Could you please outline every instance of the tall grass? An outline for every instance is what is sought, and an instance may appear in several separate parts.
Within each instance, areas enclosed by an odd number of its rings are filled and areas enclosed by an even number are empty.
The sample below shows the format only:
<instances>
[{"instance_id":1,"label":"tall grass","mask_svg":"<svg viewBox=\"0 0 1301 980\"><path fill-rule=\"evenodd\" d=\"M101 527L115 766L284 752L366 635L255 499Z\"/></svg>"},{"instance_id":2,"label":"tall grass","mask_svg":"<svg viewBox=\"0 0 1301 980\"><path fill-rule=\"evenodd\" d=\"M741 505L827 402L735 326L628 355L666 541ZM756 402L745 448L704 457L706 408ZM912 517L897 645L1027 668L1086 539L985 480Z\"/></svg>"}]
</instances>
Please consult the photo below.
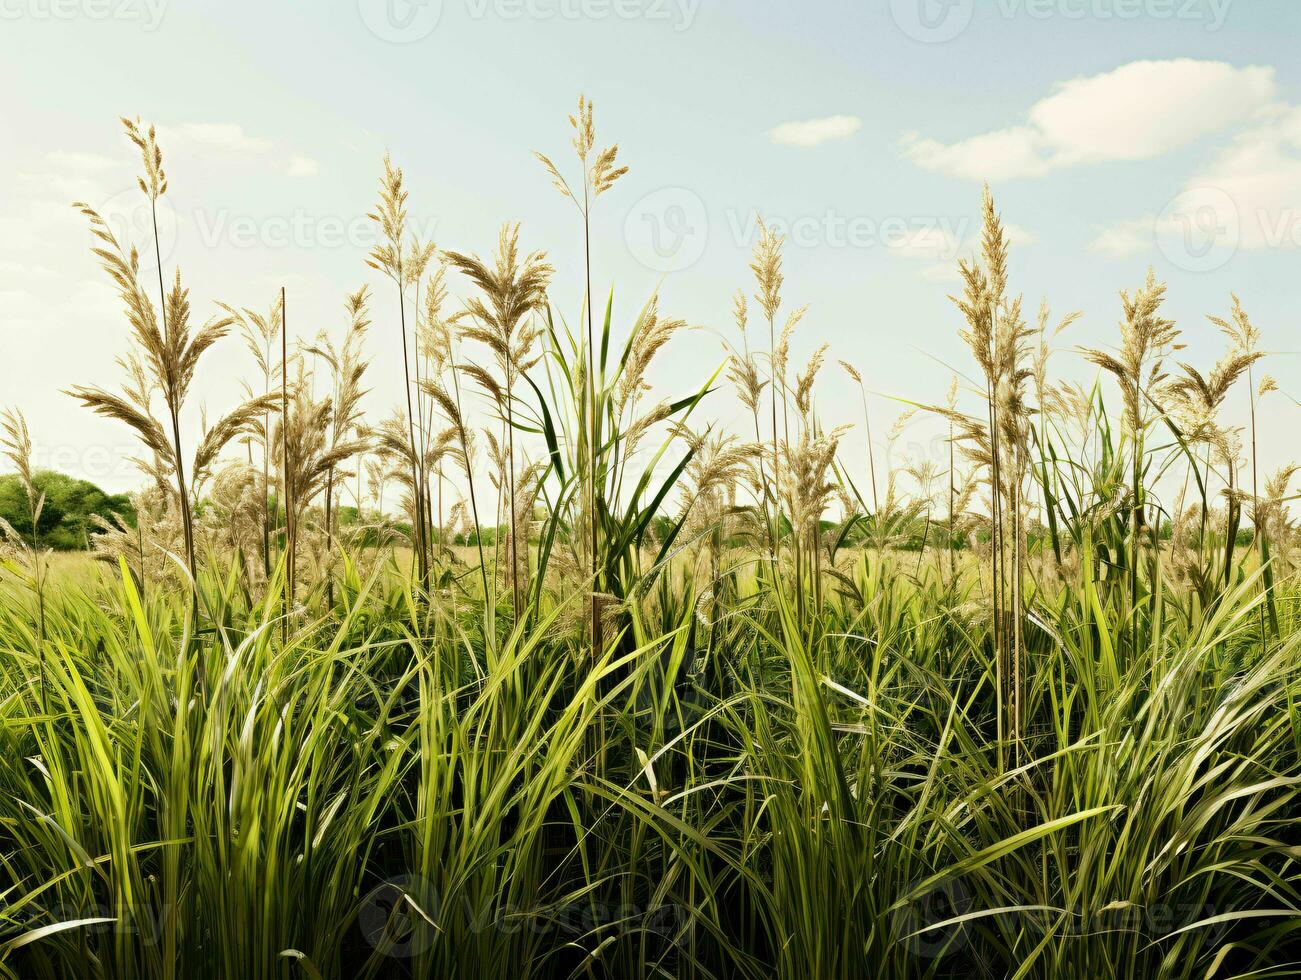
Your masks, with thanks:
<instances>
[{"instance_id":1,"label":"tall grass","mask_svg":"<svg viewBox=\"0 0 1301 980\"><path fill-rule=\"evenodd\" d=\"M125 394L77 388L84 403L131 426L146 447L137 525L105 525L95 544L105 576L51 579L37 540L13 531L0 590L0 971L11 977L1255 977L1292 975L1301 963L1301 729L1296 534L1287 512L1293 468L1243 484L1258 463L1221 412L1243 381L1254 405L1276 386L1254 380L1260 339L1235 298L1226 359L1208 373L1170 361L1180 342L1154 277L1123 299L1119 347L1083 351L1101 375L1084 389L1049 374L1054 341L1076 316L1025 323L1000 218L987 192L980 257L964 265L958 313L979 380L912 409L934 413L950 436L943 459L894 462L879 476L864 374L845 364L862 397L868 492L840 457L850 431L821 417L814 402L826 348L791 367L804 308L785 310L782 239L764 226L750 271L767 338L751 345L746 291L735 302L737 337L716 369L663 396L650 385L652 363L686 325L651 296L628 316L613 292L596 307L586 261L576 330L555 299L563 276L506 224L491 260L408 240L403 174L386 159L378 218L386 241L369 260L396 284L405 377L396 415L371 423L362 413L370 316L366 289L348 291L343 328L290 346L281 304L262 316L234 307L195 335L179 284L160 322L138 280L139 257L86 208L133 331ZM256 379L183 470L180 422L197 358L237 322L251 343ZM596 154L590 102L572 119L584 192L542 161L582 218L585 256L594 248L591 203L621 176L613 148ZM146 150L146 195L166 189L155 138L133 125ZM723 376L748 415L743 434L720 426ZM5 443L20 469L32 442L15 414ZM397 483L397 514L363 508L362 471L376 500ZM356 475L357 521L341 520L340 495ZM247 460L221 455L244 440Z\"/></svg>"}]
</instances>

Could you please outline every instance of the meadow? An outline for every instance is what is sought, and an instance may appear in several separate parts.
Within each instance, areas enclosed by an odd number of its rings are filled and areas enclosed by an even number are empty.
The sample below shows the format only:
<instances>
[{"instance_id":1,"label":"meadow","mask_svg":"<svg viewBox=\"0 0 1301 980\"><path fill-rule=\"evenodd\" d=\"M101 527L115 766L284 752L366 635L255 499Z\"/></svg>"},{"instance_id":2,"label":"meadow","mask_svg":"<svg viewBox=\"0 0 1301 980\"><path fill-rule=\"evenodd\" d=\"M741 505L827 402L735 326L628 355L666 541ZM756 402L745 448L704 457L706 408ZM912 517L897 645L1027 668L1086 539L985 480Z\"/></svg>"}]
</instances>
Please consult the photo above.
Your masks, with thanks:
<instances>
[{"instance_id":1,"label":"meadow","mask_svg":"<svg viewBox=\"0 0 1301 980\"><path fill-rule=\"evenodd\" d=\"M979 253L963 263L953 315L969 360L949 391L902 406L945 427L947 460L889 464L879 448L891 438L872 377L821 348L795 363L804 309L787 301L782 237L764 227L736 301L726 364L676 392L653 389L647 374L685 326L650 297L633 319L620 318L585 265L582 314L566 318L550 299L557 271L508 224L487 259L413 239L403 172L386 158L373 216L382 236L368 263L384 287L345 292L339 332L297 337L282 293L261 308L194 311L180 274L82 203L97 258L122 300L124 384L116 390L69 385L69 394L139 437L141 478L131 517L100 520L91 555L50 554L41 538L32 435L16 409L0 428L7 459L28 489L29 522L8 527L0 593L0 973L8 977L1013 978L1287 977L1301 970L1301 645L1297 533L1289 509L1295 467L1260 473L1254 419L1262 402L1294 410L1270 378L1259 332L1237 298L1225 297L1223 358L1209 367L1182 363L1179 327L1162 314L1165 287L1152 276L1120 295L1116 343L1100 350L1068 347L1073 316L1023 310L1001 217L986 190ZM537 155L591 255L590 218L626 171L580 99L566 158ZM246 343L250 376L197 441L183 439L193 378L214 343ZM400 344L406 376L394 415L367 417L368 350ZM128 120L144 201L156 207L169 179L154 129ZM863 388L861 418L824 419L814 403L819 376L835 369ZM1058 379L1053 357L1081 357L1097 371L1089 387ZM747 425L725 432L711 403L737 398ZM1245 430L1224 421L1230 404L1251 409ZM866 467L844 465L849 441L866 448Z\"/></svg>"}]
</instances>

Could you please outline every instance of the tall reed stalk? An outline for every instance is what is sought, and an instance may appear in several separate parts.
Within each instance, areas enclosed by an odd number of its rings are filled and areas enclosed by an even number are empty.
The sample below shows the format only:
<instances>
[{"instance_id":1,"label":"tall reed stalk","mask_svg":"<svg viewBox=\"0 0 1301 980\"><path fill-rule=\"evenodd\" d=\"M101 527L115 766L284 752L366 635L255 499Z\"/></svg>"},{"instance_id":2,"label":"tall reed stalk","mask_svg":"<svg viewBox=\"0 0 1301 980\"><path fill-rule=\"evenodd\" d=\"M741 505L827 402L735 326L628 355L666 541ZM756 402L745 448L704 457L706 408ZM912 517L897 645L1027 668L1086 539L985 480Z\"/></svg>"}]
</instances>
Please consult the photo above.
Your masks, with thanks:
<instances>
[{"instance_id":1,"label":"tall reed stalk","mask_svg":"<svg viewBox=\"0 0 1301 980\"><path fill-rule=\"evenodd\" d=\"M605 378L596 371L596 329L593 311L591 230L591 212L596 200L629 171L627 167L617 165L617 143L593 154L596 141L592 101L580 95L576 114L568 118L574 134L572 143L582 169L582 193L576 193L547 156L538 152L534 153L553 180L554 185L579 211L582 227L584 263L584 306L586 330L586 363L583 412L587 425L585 436L587 444L585 474L588 520L588 549L591 584L590 634L593 650L598 651L602 646L599 572L601 567L600 512L605 503L601 490L603 475L600 471L601 447L602 398Z\"/></svg>"},{"instance_id":2,"label":"tall reed stalk","mask_svg":"<svg viewBox=\"0 0 1301 980\"><path fill-rule=\"evenodd\" d=\"M428 551L426 545L423 463L421 445L416 434L417 418L412 399L412 377L406 316L406 293L414 269L423 270L428 255L411 255L402 241L406 232L408 193L405 188L402 169L394 168L387 153L383 162L384 172L380 182L380 201L370 218L379 225L384 241L372 249L367 264L391 277L397 288L399 303L399 324L403 362L403 385L406 407L413 505L412 510L413 544L418 581L424 586L428 585Z\"/></svg>"}]
</instances>

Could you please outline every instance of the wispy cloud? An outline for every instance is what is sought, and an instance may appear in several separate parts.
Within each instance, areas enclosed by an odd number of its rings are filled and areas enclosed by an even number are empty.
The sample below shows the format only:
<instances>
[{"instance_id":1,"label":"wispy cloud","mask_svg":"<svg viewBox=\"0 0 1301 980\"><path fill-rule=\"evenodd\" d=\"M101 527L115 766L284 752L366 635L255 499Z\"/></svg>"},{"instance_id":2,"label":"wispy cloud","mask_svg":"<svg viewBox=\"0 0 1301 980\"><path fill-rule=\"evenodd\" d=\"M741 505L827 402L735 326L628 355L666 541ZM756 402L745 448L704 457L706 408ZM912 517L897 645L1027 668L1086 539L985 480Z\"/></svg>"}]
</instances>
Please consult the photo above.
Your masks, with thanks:
<instances>
[{"instance_id":1,"label":"wispy cloud","mask_svg":"<svg viewBox=\"0 0 1301 980\"><path fill-rule=\"evenodd\" d=\"M1090 244L1090 250L1115 258L1126 258L1151 249L1155 244L1155 229L1157 218L1155 214L1145 218L1129 219L1115 223L1101 230Z\"/></svg>"},{"instance_id":2,"label":"wispy cloud","mask_svg":"<svg viewBox=\"0 0 1301 980\"><path fill-rule=\"evenodd\" d=\"M296 156L291 159L287 172L288 176L296 177L315 176L319 171L319 165L316 160L303 156Z\"/></svg>"},{"instance_id":3,"label":"wispy cloud","mask_svg":"<svg viewBox=\"0 0 1301 980\"><path fill-rule=\"evenodd\" d=\"M911 229L897 240L888 243L888 247L896 254L910 258L935 261L951 259L958 252L959 244L956 236L949 230L936 225Z\"/></svg>"},{"instance_id":4,"label":"wispy cloud","mask_svg":"<svg viewBox=\"0 0 1301 980\"><path fill-rule=\"evenodd\" d=\"M265 152L274 147L271 141L249 134L239 124L225 123L190 122L167 128L160 127L160 138L166 143L185 148L202 148L242 154L253 154Z\"/></svg>"},{"instance_id":5,"label":"wispy cloud","mask_svg":"<svg viewBox=\"0 0 1301 980\"><path fill-rule=\"evenodd\" d=\"M1004 222L1003 227L1008 243L1013 246L1027 246L1034 243L1038 238L1035 234L1023 226Z\"/></svg>"},{"instance_id":6,"label":"wispy cloud","mask_svg":"<svg viewBox=\"0 0 1301 980\"><path fill-rule=\"evenodd\" d=\"M118 162L102 155L90 153L55 150L46 154L46 160L54 168L83 174L98 173L118 167Z\"/></svg>"},{"instance_id":7,"label":"wispy cloud","mask_svg":"<svg viewBox=\"0 0 1301 980\"><path fill-rule=\"evenodd\" d=\"M191 153L200 151L238 156L253 156L266 154L278 150L283 154L288 149L269 139L250 133L238 123L189 122L160 128L160 136L165 148ZM317 160L302 154L291 154L283 171L290 177L305 177L317 175L320 168Z\"/></svg>"},{"instance_id":8,"label":"wispy cloud","mask_svg":"<svg viewBox=\"0 0 1301 980\"><path fill-rule=\"evenodd\" d=\"M1202 235L1241 250L1296 249L1301 247L1301 106L1279 107L1260 124L1238 135L1230 144L1217 152L1200 170L1184 182L1178 194L1160 211L1117 222L1101 230L1090 245L1093 251L1119 258L1146 252L1162 241Z\"/></svg>"},{"instance_id":9,"label":"wispy cloud","mask_svg":"<svg viewBox=\"0 0 1301 980\"><path fill-rule=\"evenodd\" d=\"M836 115L800 121L785 122L771 129L768 135L773 142L782 145L805 147L814 147L827 142L848 138L860 129L862 120L855 116L843 115Z\"/></svg>"},{"instance_id":10,"label":"wispy cloud","mask_svg":"<svg viewBox=\"0 0 1301 980\"><path fill-rule=\"evenodd\" d=\"M46 266L17 261L7 260L0 257L0 277L7 277L13 280L50 279L55 277L56 273Z\"/></svg>"},{"instance_id":11,"label":"wispy cloud","mask_svg":"<svg viewBox=\"0 0 1301 980\"><path fill-rule=\"evenodd\" d=\"M968 234L969 229L964 221L953 227L949 227L942 223L911 229L904 235L897 239L887 243L893 253L909 258L945 263L946 267L954 265L957 257L965 251L973 251L979 248L979 234ZM1015 247L1027 246L1036 240L1036 236L1023 226L1004 222L1003 229L1008 242Z\"/></svg>"},{"instance_id":12,"label":"wispy cloud","mask_svg":"<svg viewBox=\"0 0 1301 980\"><path fill-rule=\"evenodd\" d=\"M1042 176L1059 168L1095 162L1150 159L1259 116L1276 103L1276 86L1273 67L1253 66L1238 68L1225 62L1178 59L1133 62L1106 73L1059 83L1057 91L1032 105L1023 122L949 143L912 132L902 137L903 152L922 168L964 178L992 180Z\"/></svg>"},{"instance_id":13,"label":"wispy cloud","mask_svg":"<svg viewBox=\"0 0 1301 980\"><path fill-rule=\"evenodd\" d=\"M928 265L921 270L921 277L929 282L945 284L961 282L961 278L957 264L953 262L937 262Z\"/></svg>"}]
</instances>

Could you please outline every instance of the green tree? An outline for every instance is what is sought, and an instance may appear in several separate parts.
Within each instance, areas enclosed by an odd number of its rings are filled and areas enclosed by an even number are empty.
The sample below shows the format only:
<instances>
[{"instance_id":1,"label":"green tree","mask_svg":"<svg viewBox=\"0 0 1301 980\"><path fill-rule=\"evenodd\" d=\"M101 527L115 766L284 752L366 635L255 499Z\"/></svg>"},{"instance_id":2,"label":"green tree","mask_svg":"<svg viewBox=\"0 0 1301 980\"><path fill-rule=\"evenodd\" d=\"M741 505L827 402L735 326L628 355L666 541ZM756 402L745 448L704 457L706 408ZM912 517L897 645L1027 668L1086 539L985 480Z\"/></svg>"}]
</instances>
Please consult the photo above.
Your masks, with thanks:
<instances>
[{"instance_id":1,"label":"green tree","mask_svg":"<svg viewBox=\"0 0 1301 980\"><path fill-rule=\"evenodd\" d=\"M85 549L93 529L92 514L108 519L114 514L120 514L129 521L134 521L134 512L126 495L109 495L92 483L49 470L34 473L33 484L45 497L45 504L40 517L38 530L41 546L60 550ZM32 530L25 492L17 473L0 476L0 516L6 520L24 537L30 537Z\"/></svg>"}]
</instances>

